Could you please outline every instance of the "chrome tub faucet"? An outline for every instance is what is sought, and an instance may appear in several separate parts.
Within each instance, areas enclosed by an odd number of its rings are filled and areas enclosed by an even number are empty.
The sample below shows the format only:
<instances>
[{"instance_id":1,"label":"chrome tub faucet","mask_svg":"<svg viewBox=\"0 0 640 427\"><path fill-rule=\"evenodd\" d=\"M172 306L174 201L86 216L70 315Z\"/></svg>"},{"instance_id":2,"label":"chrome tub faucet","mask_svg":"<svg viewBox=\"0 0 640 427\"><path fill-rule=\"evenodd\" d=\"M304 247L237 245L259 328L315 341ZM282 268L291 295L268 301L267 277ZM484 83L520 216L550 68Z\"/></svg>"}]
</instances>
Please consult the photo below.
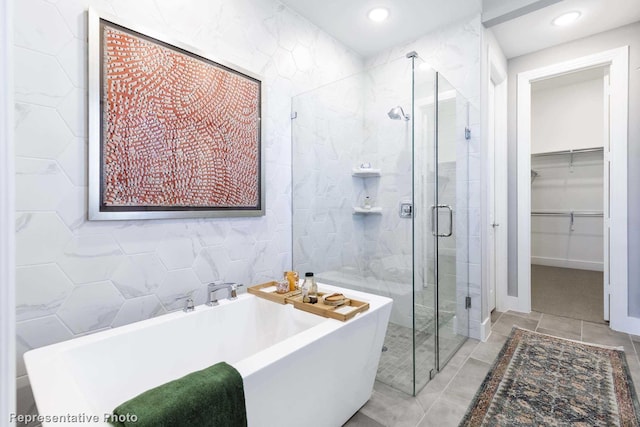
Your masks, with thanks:
<instances>
[{"instance_id":1,"label":"chrome tub faucet","mask_svg":"<svg viewBox=\"0 0 640 427\"><path fill-rule=\"evenodd\" d=\"M235 300L237 297L237 288L242 284L230 283L224 283L216 282L208 284L207 288L208 300L206 305L211 306L215 306L219 304L214 292L224 289L228 290L227 300Z\"/></svg>"},{"instance_id":2,"label":"chrome tub faucet","mask_svg":"<svg viewBox=\"0 0 640 427\"><path fill-rule=\"evenodd\" d=\"M194 300L191 298L187 298L185 302L185 305L183 309L184 312L191 312L195 310Z\"/></svg>"}]
</instances>

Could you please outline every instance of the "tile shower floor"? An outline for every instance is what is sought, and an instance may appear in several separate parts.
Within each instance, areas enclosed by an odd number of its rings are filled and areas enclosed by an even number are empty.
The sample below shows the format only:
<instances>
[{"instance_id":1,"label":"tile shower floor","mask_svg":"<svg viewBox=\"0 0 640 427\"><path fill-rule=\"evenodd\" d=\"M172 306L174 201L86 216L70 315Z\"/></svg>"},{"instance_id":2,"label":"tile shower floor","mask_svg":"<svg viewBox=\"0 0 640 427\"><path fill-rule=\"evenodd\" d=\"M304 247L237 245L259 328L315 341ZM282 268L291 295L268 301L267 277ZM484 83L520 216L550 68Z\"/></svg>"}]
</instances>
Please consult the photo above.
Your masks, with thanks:
<instances>
[{"instance_id":1,"label":"tile shower floor","mask_svg":"<svg viewBox=\"0 0 640 427\"><path fill-rule=\"evenodd\" d=\"M556 336L600 344L624 347L637 394L640 393L640 337L612 331L606 325L535 312L528 315L510 312L502 313L492 313L492 332L486 343L470 339L464 344L447 365L416 397L412 397L377 380L371 399L346 423L344 427L400 427L457 426L464 415L468 406L507 338L513 325Z\"/></svg>"},{"instance_id":2,"label":"tile shower floor","mask_svg":"<svg viewBox=\"0 0 640 427\"><path fill-rule=\"evenodd\" d=\"M385 351L382 353L376 377L378 381L409 394L413 394L413 336L411 328L401 326L393 323L389 323L384 344ZM416 390L421 390L429 380L429 371L435 367L434 316L434 289L432 285L427 285L423 290L415 293L415 302L414 311L416 332L415 336L416 356ZM455 318L456 302L445 297L441 299L440 310L440 323L439 321L441 354L450 354L460 345L461 337L456 336L454 328Z\"/></svg>"},{"instance_id":3,"label":"tile shower floor","mask_svg":"<svg viewBox=\"0 0 640 427\"><path fill-rule=\"evenodd\" d=\"M388 326L377 374L377 380L399 390L409 393L413 393L413 344L412 329L391 323ZM435 361L434 324L432 310L421 306L416 306L416 319L417 331L415 335L416 355L416 390L421 389L428 382L430 370L434 367ZM461 339L453 334L454 313L449 312L441 313L440 330L440 336L441 354L450 354L459 344Z\"/></svg>"}]
</instances>

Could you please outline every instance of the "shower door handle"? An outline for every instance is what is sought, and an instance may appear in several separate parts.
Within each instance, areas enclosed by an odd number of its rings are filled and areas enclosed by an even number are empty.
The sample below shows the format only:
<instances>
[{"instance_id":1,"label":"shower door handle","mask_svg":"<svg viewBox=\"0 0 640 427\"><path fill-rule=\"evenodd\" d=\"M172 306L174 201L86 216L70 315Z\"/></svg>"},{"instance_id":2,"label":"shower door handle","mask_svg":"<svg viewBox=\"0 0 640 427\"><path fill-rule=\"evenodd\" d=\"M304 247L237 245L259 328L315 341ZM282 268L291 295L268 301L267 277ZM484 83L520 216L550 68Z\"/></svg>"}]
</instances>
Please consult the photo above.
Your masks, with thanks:
<instances>
[{"instance_id":1,"label":"shower door handle","mask_svg":"<svg viewBox=\"0 0 640 427\"><path fill-rule=\"evenodd\" d=\"M438 206L444 208L448 209L449 213L449 229L448 233L440 236L441 237L448 237L452 236L453 232L453 210L451 206L449 205L440 205Z\"/></svg>"},{"instance_id":2,"label":"shower door handle","mask_svg":"<svg viewBox=\"0 0 640 427\"><path fill-rule=\"evenodd\" d=\"M452 236L453 226L453 208L449 205L444 204L435 205L431 206L431 223L432 235L436 237L448 237ZM448 209L449 213L449 229L448 233L440 234L435 229L435 224L434 217L438 213L440 208L444 208Z\"/></svg>"},{"instance_id":3,"label":"shower door handle","mask_svg":"<svg viewBox=\"0 0 640 427\"><path fill-rule=\"evenodd\" d=\"M435 223L434 219L436 214L436 210L438 207L439 206L432 205L431 208L431 227L432 235L437 237L438 236L435 229Z\"/></svg>"}]
</instances>

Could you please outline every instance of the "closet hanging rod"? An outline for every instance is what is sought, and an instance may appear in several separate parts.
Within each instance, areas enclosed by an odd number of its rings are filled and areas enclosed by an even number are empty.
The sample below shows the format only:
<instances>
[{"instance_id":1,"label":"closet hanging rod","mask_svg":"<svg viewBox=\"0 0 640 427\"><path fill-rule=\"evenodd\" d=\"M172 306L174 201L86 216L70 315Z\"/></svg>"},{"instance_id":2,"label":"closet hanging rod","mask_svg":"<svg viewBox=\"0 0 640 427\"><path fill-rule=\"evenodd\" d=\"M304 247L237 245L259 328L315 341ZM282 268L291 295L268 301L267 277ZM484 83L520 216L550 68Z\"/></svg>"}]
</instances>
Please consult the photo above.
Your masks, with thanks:
<instances>
[{"instance_id":1,"label":"closet hanging rod","mask_svg":"<svg viewBox=\"0 0 640 427\"><path fill-rule=\"evenodd\" d=\"M531 214L533 216L570 216L591 217L603 217L603 212L593 211L532 211Z\"/></svg>"},{"instance_id":2,"label":"closet hanging rod","mask_svg":"<svg viewBox=\"0 0 640 427\"><path fill-rule=\"evenodd\" d=\"M539 157L556 155L573 154L581 153L596 152L601 152L605 149L602 147L594 147L592 148L588 148L571 150L553 151L549 152L533 153L531 157Z\"/></svg>"}]
</instances>

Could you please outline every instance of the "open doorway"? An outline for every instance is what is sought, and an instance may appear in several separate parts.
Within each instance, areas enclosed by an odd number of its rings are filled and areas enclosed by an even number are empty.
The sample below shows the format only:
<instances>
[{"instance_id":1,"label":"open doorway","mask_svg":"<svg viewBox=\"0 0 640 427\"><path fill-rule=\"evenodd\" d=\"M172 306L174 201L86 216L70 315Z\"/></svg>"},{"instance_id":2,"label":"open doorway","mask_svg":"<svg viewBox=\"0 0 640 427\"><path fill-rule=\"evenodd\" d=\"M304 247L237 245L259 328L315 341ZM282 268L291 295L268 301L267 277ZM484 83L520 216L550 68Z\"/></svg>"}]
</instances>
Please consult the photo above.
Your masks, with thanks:
<instances>
[{"instance_id":1,"label":"open doorway","mask_svg":"<svg viewBox=\"0 0 640 427\"><path fill-rule=\"evenodd\" d=\"M517 293L506 297L509 309L524 312L531 312L531 90L532 84L537 81L594 67L609 66L609 86L606 94L609 104L609 148L603 154L605 162L609 163L608 203L603 212L604 222L608 228L608 238L604 248L605 271L608 260L608 270L603 273L608 277L609 289L603 289L604 296L603 301L610 301L610 327L615 330L630 333L638 333L640 329L640 320L630 317L628 307L629 285L628 280L627 187L628 120L629 62L629 46L617 48L520 73L517 78L517 167L518 178L517 192ZM603 303L603 315L608 304Z\"/></svg>"},{"instance_id":2,"label":"open doorway","mask_svg":"<svg viewBox=\"0 0 640 427\"><path fill-rule=\"evenodd\" d=\"M536 81L531 84L531 310L543 313L600 323L608 320L608 259L604 259L608 248L608 229L605 225L604 212L608 203L608 162L604 162L604 151L609 152L609 106L607 94L609 83L609 65L604 65L580 70Z\"/></svg>"}]
</instances>

